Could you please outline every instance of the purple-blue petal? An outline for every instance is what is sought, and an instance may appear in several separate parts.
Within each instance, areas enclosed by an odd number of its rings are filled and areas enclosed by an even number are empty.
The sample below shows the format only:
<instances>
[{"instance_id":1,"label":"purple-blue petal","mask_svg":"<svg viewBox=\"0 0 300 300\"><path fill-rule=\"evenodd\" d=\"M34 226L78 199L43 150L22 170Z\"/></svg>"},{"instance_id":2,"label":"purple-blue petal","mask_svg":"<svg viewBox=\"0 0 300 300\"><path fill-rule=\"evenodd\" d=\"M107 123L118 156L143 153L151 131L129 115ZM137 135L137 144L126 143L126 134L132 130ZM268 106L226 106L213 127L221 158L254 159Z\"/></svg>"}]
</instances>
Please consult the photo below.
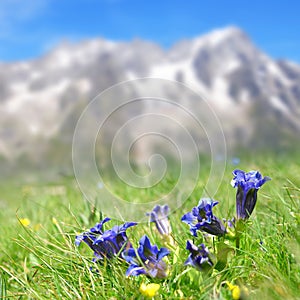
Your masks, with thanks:
<instances>
[{"instance_id":1,"label":"purple-blue petal","mask_svg":"<svg viewBox=\"0 0 300 300\"><path fill-rule=\"evenodd\" d=\"M156 222L158 218L158 216L156 212L153 211L150 213L147 214L150 215L150 222Z\"/></svg>"},{"instance_id":2,"label":"purple-blue petal","mask_svg":"<svg viewBox=\"0 0 300 300\"><path fill-rule=\"evenodd\" d=\"M156 227L160 234L163 235L169 235L171 231L171 229L168 217L169 212L169 208L168 205L160 206L161 205L156 205L150 213L146 213L146 215L150 216L150 222L155 222Z\"/></svg>"},{"instance_id":3,"label":"purple-blue petal","mask_svg":"<svg viewBox=\"0 0 300 300\"><path fill-rule=\"evenodd\" d=\"M192 226L191 225L190 230L191 234L195 237L198 237L197 232L198 229L199 231L200 227L201 226L197 226L198 224L194 226Z\"/></svg>"},{"instance_id":4,"label":"purple-blue petal","mask_svg":"<svg viewBox=\"0 0 300 300\"><path fill-rule=\"evenodd\" d=\"M142 267L138 265L133 264L129 266L126 272L126 276L137 276L141 274L146 274L146 272L143 267Z\"/></svg>"},{"instance_id":5,"label":"purple-blue petal","mask_svg":"<svg viewBox=\"0 0 300 300\"><path fill-rule=\"evenodd\" d=\"M162 214L166 217L169 215L170 211L170 209L168 205L164 205L163 207L162 205Z\"/></svg>"},{"instance_id":6,"label":"purple-blue petal","mask_svg":"<svg viewBox=\"0 0 300 300\"><path fill-rule=\"evenodd\" d=\"M148 236L144 235L140 240L140 245L137 251L132 248L124 251L122 255L125 260L131 264L130 268L126 271L127 276L133 275L135 276L141 274L146 274L152 277L162 278L167 276L166 272L167 268L165 262L161 260L165 256L169 254L169 250L165 248L158 249L156 245L151 245L150 241Z\"/></svg>"},{"instance_id":7,"label":"purple-blue petal","mask_svg":"<svg viewBox=\"0 0 300 300\"><path fill-rule=\"evenodd\" d=\"M189 255L185 262L184 263L185 267L186 265L190 265L194 266L194 262L190 255Z\"/></svg>"},{"instance_id":8,"label":"purple-blue petal","mask_svg":"<svg viewBox=\"0 0 300 300\"><path fill-rule=\"evenodd\" d=\"M166 248L162 247L158 252L157 257L158 260L160 260L164 257L170 254L170 251Z\"/></svg>"},{"instance_id":9,"label":"purple-blue petal","mask_svg":"<svg viewBox=\"0 0 300 300\"><path fill-rule=\"evenodd\" d=\"M130 248L122 252L122 256L128 263L133 264L137 264L138 261L135 250L132 248Z\"/></svg>"},{"instance_id":10,"label":"purple-blue petal","mask_svg":"<svg viewBox=\"0 0 300 300\"><path fill-rule=\"evenodd\" d=\"M159 214L161 210L161 206L159 205L157 205L153 208L153 212L157 214Z\"/></svg>"},{"instance_id":11,"label":"purple-blue petal","mask_svg":"<svg viewBox=\"0 0 300 300\"><path fill-rule=\"evenodd\" d=\"M82 234L81 235L77 235L75 239L75 245L78 246L79 246L81 242L82 242L84 238Z\"/></svg>"},{"instance_id":12,"label":"purple-blue petal","mask_svg":"<svg viewBox=\"0 0 300 300\"><path fill-rule=\"evenodd\" d=\"M120 226L119 227L119 232L125 231L129 228L138 224L139 223L133 222L128 222Z\"/></svg>"},{"instance_id":13,"label":"purple-blue petal","mask_svg":"<svg viewBox=\"0 0 300 300\"><path fill-rule=\"evenodd\" d=\"M198 251L198 247L196 247L189 239L186 244L186 249L190 251L191 253L196 252Z\"/></svg>"},{"instance_id":14,"label":"purple-blue petal","mask_svg":"<svg viewBox=\"0 0 300 300\"><path fill-rule=\"evenodd\" d=\"M104 224L112 219L108 218L107 216L106 218L99 223L98 223L93 227L90 229L90 232L97 234L102 234L103 230L103 224Z\"/></svg>"},{"instance_id":15,"label":"purple-blue petal","mask_svg":"<svg viewBox=\"0 0 300 300\"><path fill-rule=\"evenodd\" d=\"M155 268L151 268L153 269L149 269L148 272L149 275L154 278L157 277L159 270Z\"/></svg>"},{"instance_id":16,"label":"purple-blue petal","mask_svg":"<svg viewBox=\"0 0 300 300\"><path fill-rule=\"evenodd\" d=\"M197 218L200 212L199 209L199 207L196 207L192 208L191 214L195 217Z\"/></svg>"},{"instance_id":17,"label":"purple-blue petal","mask_svg":"<svg viewBox=\"0 0 300 300\"><path fill-rule=\"evenodd\" d=\"M193 225L196 221L197 223L197 217L191 212L189 212L185 214L181 219L181 221L187 223L189 225Z\"/></svg>"},{"instance_id":18,"label":"purple-blue petal","mask_svg":"<svg viewBox=\"0 0 300 300\"><path fill-rule=\"evenodd\" d=\"M149 239L145 234L140 240L140 246L138 249L138 253L140 257L144 260L147 257L156 256L158 252L158 249L156 245L154 245L152 246Z\"/></svg>"}]
</instances>

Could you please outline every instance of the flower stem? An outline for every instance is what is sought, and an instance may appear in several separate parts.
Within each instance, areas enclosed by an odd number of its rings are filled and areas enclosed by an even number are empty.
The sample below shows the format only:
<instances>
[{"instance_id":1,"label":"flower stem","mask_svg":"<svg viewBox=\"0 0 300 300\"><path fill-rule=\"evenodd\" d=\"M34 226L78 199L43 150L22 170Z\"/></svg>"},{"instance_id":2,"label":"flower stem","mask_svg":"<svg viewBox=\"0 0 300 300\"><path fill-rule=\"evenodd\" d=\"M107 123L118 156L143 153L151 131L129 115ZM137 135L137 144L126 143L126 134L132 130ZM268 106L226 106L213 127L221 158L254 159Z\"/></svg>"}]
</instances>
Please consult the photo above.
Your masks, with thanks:
<instances>
[{"instance_id":1,"label":"flower stem","mask_svg":"<svg viewBox=\"0 0 300 300\"><path fill-rule=\"evenodd\" d=\"M240 247L240 236L239 234L236 238L236 249L239 249Z\"/></svg>"},{"instance_id":2,"label":"flower stem","mask_svg":"<svg viewBox=\"0 0 300 300\"><path fill-rule=\"evenodd\" d=\"M236 224L235 233L236 245L236 249L239 250L240 248L240 240L241 236L243 233L245 229L245 224L243 220L238 220Z\"/></svg>"}]
</instances>

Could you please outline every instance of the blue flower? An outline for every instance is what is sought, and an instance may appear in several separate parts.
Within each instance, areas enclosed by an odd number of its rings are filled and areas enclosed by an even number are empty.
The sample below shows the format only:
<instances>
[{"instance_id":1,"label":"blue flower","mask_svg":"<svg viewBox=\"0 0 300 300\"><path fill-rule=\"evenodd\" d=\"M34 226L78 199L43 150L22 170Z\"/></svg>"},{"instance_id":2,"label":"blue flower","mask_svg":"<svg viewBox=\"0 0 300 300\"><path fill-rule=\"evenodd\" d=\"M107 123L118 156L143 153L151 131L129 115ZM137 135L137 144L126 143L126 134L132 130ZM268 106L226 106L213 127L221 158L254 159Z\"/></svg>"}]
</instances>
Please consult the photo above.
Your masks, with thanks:
<instances>
[{"instance_id":1,"label":"blue flower","mask_svg":"<svg viewBox=\"0 0 300 300\"><path fill-rule=\"evenodd\" d=\"M129 222L119 226L115 226L109 230L103 231L103 224L109 221L111 218L105 218L104 220L97 224L88 231L76 236L75 242L76 246L79 246L81 242L85 242L94 252L95 257L93 261L101 260L105 257L107 258L111 258L120 254L120 251L126 247L131 247L131 245L127 238L126 231L128 228L137 224L133 222Z\"/></svg>"},{"instance_id":2,"label":"blue flower","mask_svg":"<svg viewBox=\"0 0 300 300\"><path fill-rule=\"evenodd\" d=\"M197 231L200 230L216 236L221 236L225 234L226 230L222 222L218 218L213 215L212 210L213 207L219 203L209 198L202 198L199 202L198 206L193 208L192 211L184 215L181 220L189 225L191 233L197 238Z\"/></svg>"},{"instance_id":3,"label":"blue flower","mask_svg":"<svg viewBox=\"0 0 300 300\"><path fill-rule=\"evenodd\" d=\"M167 276L167 264L161 259L170 253L168 249L162 247L159 251L156 245L152 246L148 237L145 235L139 240L139 247L136 252L136 250L132 248L125 250L122 254L123 257L130 265L126 272L126 276L137 276L141 274L145 274L154 277L159 278L163 278Z\"/></svg>"},{"instance_id":4,"label":"blue flower","mask_svg":"<svg viewBox=\"0 0 300 300\"><path fill-rule=\"evenodd\" d=\"M234 165L238 165L240 162L240 158L236 157L233 157L231 161L232 164Z\"/></svg>"},{"instance_id":5,"label":"blue flower","mask_svg":"<svg viewBox=\"0 0 300 300\"><path fill-rule=\"evenodd\" d=\"M167 205L162 206L158 205L153 208L153 210L149 213L146 214L149 215L150 215L150 222L155 222L156 227L158 231L161 235L166 236L170 235L171 231L171 228L170 223L168 218L169 212L169 206Z\"/></svg>"},{"instance_id":6,"label":"blue flower","mask_svg":"<svg viewBox=\"0 0 300 300\"><path fill-rule=\"evenodd\" d=\"M210 254L208 250L205 246L204 244L199 245L198 247L193 244L192 241L188 240L186 245L186 249L190 251L189 257L188 258L185 262L184 264L186 265L190 265L197 269L201 271L204 271L211 268L213 265L213 263L210 257Z\"/></svg>"},{"instance_id":7,"label":"blue flower","mask_svg":"<svg viewBox=\"0 0 300 300\"><path fill-rule=\"evenodd\" d=\"M264 177L257 171L251 171L247 173L241 170L234 170L233 173L234 177L231 182L232 187L237 187L236 200L236 209L237 219L241 219L245 220L249 218L255 206L257 199L257 192L260 187L267 181L272 180L268 177Z\"/></svg>"},{"instance_id":8,"label":"blue flower","mask_svg":"<svg viewBox=\"0 0 300 300\"><path fill-rule=\"evenodd\" d=\"M232 219L226 219L228 220L224 219L223 218L224 223L226 223L228 228L233 229L235 228L235 225L236 221L234 216Z\"/></svg>"}]
</instances>

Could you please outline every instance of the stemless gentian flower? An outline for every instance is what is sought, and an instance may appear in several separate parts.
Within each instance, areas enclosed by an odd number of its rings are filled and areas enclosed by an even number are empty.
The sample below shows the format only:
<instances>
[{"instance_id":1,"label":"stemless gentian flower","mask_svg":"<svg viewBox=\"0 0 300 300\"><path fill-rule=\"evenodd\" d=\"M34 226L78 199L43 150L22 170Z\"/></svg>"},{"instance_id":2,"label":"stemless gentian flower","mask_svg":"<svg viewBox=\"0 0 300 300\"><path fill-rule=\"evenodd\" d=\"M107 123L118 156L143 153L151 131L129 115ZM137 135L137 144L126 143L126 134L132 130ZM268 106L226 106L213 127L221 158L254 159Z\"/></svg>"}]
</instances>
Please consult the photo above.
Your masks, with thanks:
<instances>
[{"instance_id":1,"label":"stemless gentian flower","mask_svg":"<svg viewBox=\"0 0 300 300\"><path fill-rule=\"evenodd\" d=\"M105 257L110 258L119 254L122 249L126 247L131 247L131 245L127 238L126 231L128 228L137 224L133 222L129 222L119 226L115 226L109 230L103 231L103 224L109 221L111 218L105 218L104 220L97 224L88 231L76 236L75 243L78 247L82 241L86 243L94 252L95 257L93 261L101 260Z\"/></svg>"},{"instance_id":2,"label":"stemless gentian flower","mask_svg":"<svg viewBox=\"0 0 300 300\"><path fill-rule=\"evenodd\" d=\"M154 277L159 278L163 278L167 276L167 264L161 259L170 253L168 249L162 247L159 251L156 245L152 246L148 237L145 235L139 240L139 247L136 252L136 250L132 248L126 249L122 254L123 257L130 265L126 272L126 276L137 276L141 274L145 274Z\"/></svg>"},{"instance_id":3,"label":"stemless gentian flower","mask_svg":"<svg viewBox=\"0 0 300 300\"><path fill-rule=\"evenodd\" d=\"M257 171L251 171L247 173L241 170L234 170L233 173L234 176L230 184L235 188L237 187L236 200L236 209L237 219L241 219L245 220L249 218L255 206L257 199L257 192L260 187L267 181L272 180L268 177L264 177Z\"/></svg>"},{"instance_id":4,"label":"stemless gentian flower","mask_svg":"<svg viewBox=\"0 0 300 300\"><path fill-rule=\"evenodd\" d=\"M147 213L147 215L150 215L150 222L155 222L156 227L158 231L162 236L166 236L170 235L171 231L171 228L168 216L170 210L168 205L160 206L161 205L156 205L150 213Z\"/></svg>"},{"instance_id":5,"label":"stemless gentian flower","mask_svg":"<svg viewBox=\"0 0 300 300\"><path fill-rule=\"evenodd\" d=\"M200 230L216 236L221 236L225 234L226 230L222 222L218 218L213 215L212 210L213 207L219 203L209 198L202 198L199 202L198 206L193 208L192 211L184 215L181 220L189 225L191 233L197 238L197 230Z\"/></svg>"},{"instance_id":6,"label":"stemless gentian flower","mask_svg":"<svg viewBox=\"0 0 300 300\"><path fill-rule=\"evenodd\" d=\"M201 271L204 271L210 269L213 265L213 263L210 257L210 254L208 250L205 246L204 244L199 245L198 247L193 244L192 241L188 240L187 242L186 249L190 251L189 258L185 261L184 265L190 265L197 269Z\"/></svg>"}]
</instances>

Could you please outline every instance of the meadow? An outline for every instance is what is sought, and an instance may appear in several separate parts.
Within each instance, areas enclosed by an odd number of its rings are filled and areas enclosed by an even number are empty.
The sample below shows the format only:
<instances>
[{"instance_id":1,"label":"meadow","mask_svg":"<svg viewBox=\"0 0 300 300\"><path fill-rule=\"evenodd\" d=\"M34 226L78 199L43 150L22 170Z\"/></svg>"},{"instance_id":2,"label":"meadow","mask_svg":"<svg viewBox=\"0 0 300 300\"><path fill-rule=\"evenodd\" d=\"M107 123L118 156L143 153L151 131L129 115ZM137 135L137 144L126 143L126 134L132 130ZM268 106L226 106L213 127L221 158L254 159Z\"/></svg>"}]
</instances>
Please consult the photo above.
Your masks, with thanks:
<instances>
[{"instance_id":1,"label":"meadow","mask_svg":"<svg viewBox=\"0 0 300 300\"><path fill-rule=\"evenodd\" d=\"M99 264L92 263L93 253L89 247L83 243L77 248L74 243L76 235L92 227L101 219L108 216L94 208L93 204L84 201L75 179L65 179L44 183L31 183L15 180L2 180L0 184L0 298L7 299L146 299L140 289L141 284L159 283L159 289L153 299L233 299L232 285L239 287L241 299L300 299L300 161L297 155L276 156L272 155L252 156L243 157L238 167L228 163L219 189L214 198L220 203L214 208L215 215L229 219L235 215L235 200L236 190L231 187L232 171L237 168L247 171L258 170L264 175L273 178L259 190L257 205L247 224L240 243L240 248L229 251L225 264L205 273L184 265L189 253L186 249L186 240L192 240L198 245L205 239L199 234L198 239L192 236L187 225L180 221L182 215L198 204L202 191L201 178L198 186L183 206L170 215L174 244L169 246L170 254L167 259L170 274L164 279L151 278L144 275L126 277L125 273L128 265L125 261L117 257ZM152 223L145 223L127 229L127 235L133 245L137 245L140 238L146 233L152 242L161 247L166 245ZM120 224L120 221L111 220L105 228L109 228L114 224ZM155 196L155 190L146 194L149 199ZM135 199L141 191L130 191ZM125 194L129 192L120 188L119 192Z\"/></svg>"}]
</instances>

